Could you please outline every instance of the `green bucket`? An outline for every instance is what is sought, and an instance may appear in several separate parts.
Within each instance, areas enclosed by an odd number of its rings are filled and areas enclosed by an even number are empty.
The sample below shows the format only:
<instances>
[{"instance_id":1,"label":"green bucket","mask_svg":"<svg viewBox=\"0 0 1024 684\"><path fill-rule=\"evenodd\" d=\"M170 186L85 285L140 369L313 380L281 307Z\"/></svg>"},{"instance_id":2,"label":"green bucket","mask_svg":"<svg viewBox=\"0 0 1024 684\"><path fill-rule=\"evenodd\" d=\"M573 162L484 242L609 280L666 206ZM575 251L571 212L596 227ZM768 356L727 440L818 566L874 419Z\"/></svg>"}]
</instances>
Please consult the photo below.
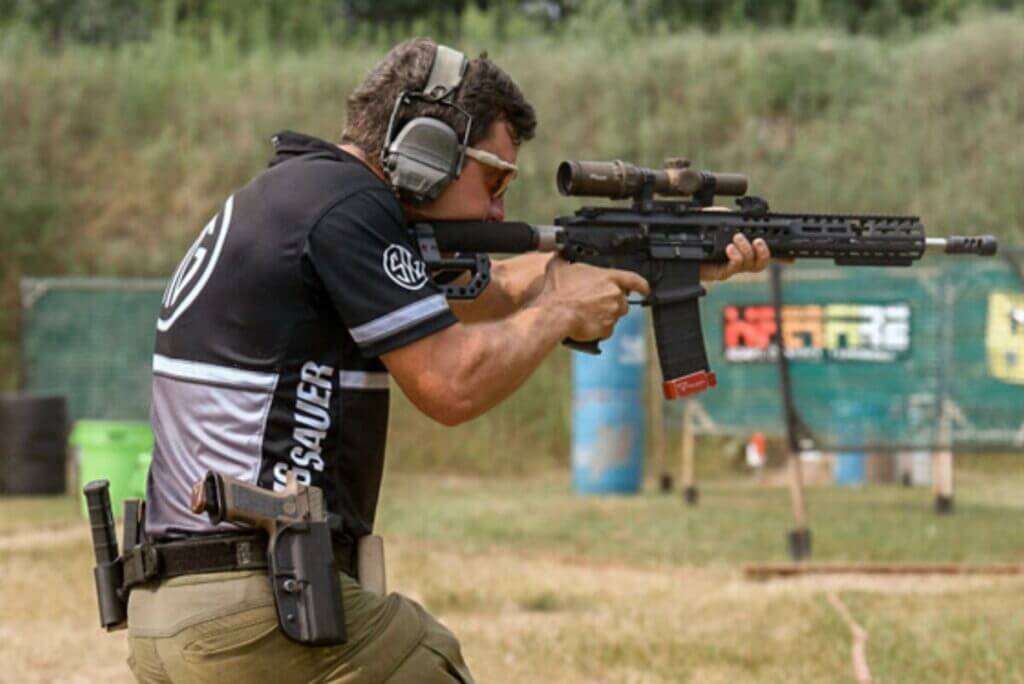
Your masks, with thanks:
<instances>
[{"instance_id":1,"label":"green bucket","mask_svg":"<svg viewBox=\"0 0 1024 684\"><path fill-rule=\"evenodd\" d=\"M149 467L152 459L152 451L143 451L137 454L135 471L132 477L131 497L138 498L145 498Z\"/></svg>"},{"instance_id":2,"label":"green bucket","mask_svg":"<svg viewBox=\"0 0 1024 684\"><path fill-rule=\"evenodd\" d=\"M94 480L107 479L110 483L110 493L111 505L115 516L121 516L124 498L136 498L142 494L137 491L138 483L137 473L142 452L150 452L154 444L150 424L140 422L83 420L77 422L70 438L70 443L79 449L79 475L80 487ZM84 495L80 500L83 517L88 516Z\"/></svg>"}]
</instances>

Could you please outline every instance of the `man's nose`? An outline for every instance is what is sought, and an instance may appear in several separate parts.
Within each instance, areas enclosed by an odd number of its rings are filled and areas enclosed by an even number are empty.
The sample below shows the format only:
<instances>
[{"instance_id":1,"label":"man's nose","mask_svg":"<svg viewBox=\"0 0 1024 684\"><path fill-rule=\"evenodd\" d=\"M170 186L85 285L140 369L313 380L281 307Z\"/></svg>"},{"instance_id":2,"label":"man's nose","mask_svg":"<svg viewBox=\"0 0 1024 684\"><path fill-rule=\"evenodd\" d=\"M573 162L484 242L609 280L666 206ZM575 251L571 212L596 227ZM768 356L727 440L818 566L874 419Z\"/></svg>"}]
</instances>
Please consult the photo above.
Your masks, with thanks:
<instances>
[{"instance_id":1,"label":"man's nose","mask_svg":"<svg viewBox=\"0 0 1024 684\"><path fill-rule=\"evenodd\" d=\"M504 198L502 197L491 200L488 212L487 220L491 221L500 222L504 220L505 213L504 204Z\"/></svg>"}]
</instances>

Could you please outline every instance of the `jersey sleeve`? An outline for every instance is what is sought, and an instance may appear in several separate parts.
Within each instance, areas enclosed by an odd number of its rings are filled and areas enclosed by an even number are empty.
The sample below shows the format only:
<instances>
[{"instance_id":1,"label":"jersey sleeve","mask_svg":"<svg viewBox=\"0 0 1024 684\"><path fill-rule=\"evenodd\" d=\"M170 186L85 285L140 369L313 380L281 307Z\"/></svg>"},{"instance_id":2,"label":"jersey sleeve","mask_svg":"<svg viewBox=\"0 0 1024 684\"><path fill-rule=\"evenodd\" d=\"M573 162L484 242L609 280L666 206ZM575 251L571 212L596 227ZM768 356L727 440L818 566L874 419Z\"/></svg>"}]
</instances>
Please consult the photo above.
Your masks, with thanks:
<instances>
[{"instance_id":1,"label":"jersey sleeve","mask_svg":"<svg viewBox=\"0 0 1024 684\"><path fill-rule=\"evenodd\" d=\"M308 255L336 310L362 353L369 358L401 347L441 330L457 322L443 294L431 280L418 250L410 240L397 206L385 190L363 190L341 201L322 217L309 234Z\"/></svg>"}]
</instances>

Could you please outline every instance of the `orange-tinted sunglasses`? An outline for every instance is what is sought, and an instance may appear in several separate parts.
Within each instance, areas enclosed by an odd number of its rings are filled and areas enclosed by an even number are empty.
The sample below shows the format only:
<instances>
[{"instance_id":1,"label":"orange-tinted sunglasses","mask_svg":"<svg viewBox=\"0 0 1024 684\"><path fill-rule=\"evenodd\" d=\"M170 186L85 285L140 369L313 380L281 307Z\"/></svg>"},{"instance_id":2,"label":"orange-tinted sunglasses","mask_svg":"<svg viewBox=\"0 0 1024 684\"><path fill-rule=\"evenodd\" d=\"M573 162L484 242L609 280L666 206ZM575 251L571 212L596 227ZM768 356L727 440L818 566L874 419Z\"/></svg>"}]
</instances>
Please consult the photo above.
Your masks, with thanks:
<instances>
[{"instance_id":1,"label":"orange-tinted sunglasses","mask_svg":"<svg viewBox=\"0 0 1024 684\"><path fill-rule=\"evenodd\" d=\"M466 156L471 158L486 166L504 171L504 173L498 186L492 193L492 199L498 199L504 195L512 181L517 175L518 169L516 165L502 159L493 153L468 146L464 148Z\"/></svg>"}]
</instances>

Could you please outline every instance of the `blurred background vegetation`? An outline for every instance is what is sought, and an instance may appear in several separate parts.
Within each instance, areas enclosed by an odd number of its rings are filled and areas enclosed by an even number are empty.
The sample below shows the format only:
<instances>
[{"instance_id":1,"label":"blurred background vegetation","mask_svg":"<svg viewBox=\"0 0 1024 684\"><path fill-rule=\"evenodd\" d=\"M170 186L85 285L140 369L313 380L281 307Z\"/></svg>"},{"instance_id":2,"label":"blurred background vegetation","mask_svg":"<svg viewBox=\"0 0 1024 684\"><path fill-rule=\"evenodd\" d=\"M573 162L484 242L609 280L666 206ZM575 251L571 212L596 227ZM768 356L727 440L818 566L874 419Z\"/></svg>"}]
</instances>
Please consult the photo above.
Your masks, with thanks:
<instances>
[{"instance_id":1,"label":"blurred background vegetation","mask_svg":"<svg viewBox=\"0 0 1024 684\"><path fill-rule=\"evenodd\" d=\"M664 33L695 29L713 31L773 27L804 28L826 26L851 32L881 35L931 28L957 21L978 11L1011 10L1020 5L1019 0L692 0L684 3L677 0L457 0L427 3L414 0L263 0L242 3L235 0L0 0L0 22L19 24L39 33L51 46L74 42L114 45L150 39L159 31L171 29L201 38L225 35L238 44L257 49L270 45L312 50L325 42L392 42L411 35L426 34L454 42L469 38L486 38L489 42L521 39L538 35L605 34L611 27L634 34Z\"/></svg>"},{"instance_id":2,"label":"blurred background vegetation","mask_svg":"<svg viewBox=\"0 0 1024 684\"><path fill-rule=\"evenodd\" d=\"M746 172L754 194L764 195L779 210L915 213L932 232L990 232L1019 243L1024 230L1024 3L1019 0L728 0L603 2L513 1L422 3L411 0L335 0L239 2L228 0L0 0L0 293L0 388L17 385L18 279L30 275L166 276L225 196L259 171L270 156L270 134L287 127L335 140L341 128L344 97L393 43L426 34L476 54L484 50L517 80L540 114L538 138L521 153L523 173L509 194L508 217L543 222L576 206L555 193L552 173L561 158L622 158L654 166L667 156L687 156L703 167ZM548 458L564 462L568 440L568 355L560 351L523 391L487 417L457 429L465 445L503 444L506 464L477 459L479 470L518 472ZM423 466L466 465L442 427L393 430L392 454L414 451ZM399 398L395 420L423 422Z\"/></svg>"}]
</instances>

